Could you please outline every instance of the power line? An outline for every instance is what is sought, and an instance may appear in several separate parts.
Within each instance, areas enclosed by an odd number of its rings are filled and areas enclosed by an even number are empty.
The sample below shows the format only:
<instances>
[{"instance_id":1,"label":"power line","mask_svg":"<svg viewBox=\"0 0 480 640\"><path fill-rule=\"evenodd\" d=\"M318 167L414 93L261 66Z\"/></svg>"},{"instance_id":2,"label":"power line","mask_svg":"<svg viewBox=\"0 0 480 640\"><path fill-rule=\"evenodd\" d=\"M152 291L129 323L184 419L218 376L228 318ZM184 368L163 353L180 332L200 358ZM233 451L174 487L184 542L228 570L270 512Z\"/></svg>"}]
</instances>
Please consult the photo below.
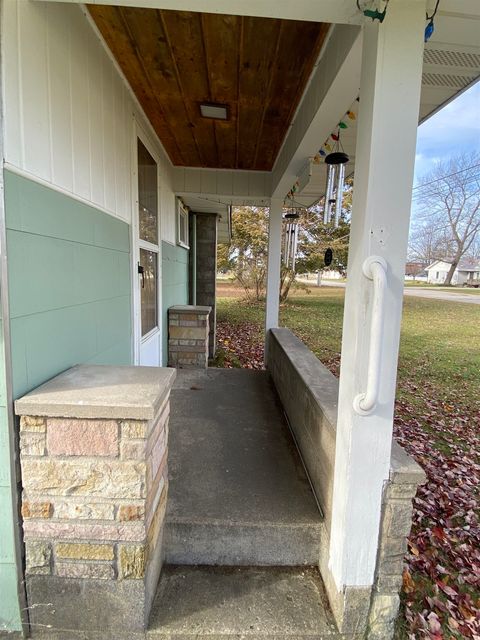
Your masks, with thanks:
<instances>
[{"instance_id":1,"label":"power line","mask_svg":"<svg viewBox=\"0 0 480 640\"><path fill-rule=\"evenodd\" d=\"M478 164L470 166L453 173L449 174L446 175L434 180L430 181L430 182L418 185L415 187L413 187L413 191L429 186L432 184L439 182L447 178L455 176L470 170L473 169L480 167L480 163L478 163Z\"/></svg>"},{"instance_id":2,"label":"power line","mask_svg":"<svg viewBox=\"0 0 480 640\"><path fill-rule=\"evenodd\" d=\"M424 192L417 192L412 195L412 202L415 202L428 198L429 194ZM474 178L467 180L461 184L464 188L478 181L478 177L474 177ZM475 194L470 194L473 195Z\"/></svg>"}]
</instances>

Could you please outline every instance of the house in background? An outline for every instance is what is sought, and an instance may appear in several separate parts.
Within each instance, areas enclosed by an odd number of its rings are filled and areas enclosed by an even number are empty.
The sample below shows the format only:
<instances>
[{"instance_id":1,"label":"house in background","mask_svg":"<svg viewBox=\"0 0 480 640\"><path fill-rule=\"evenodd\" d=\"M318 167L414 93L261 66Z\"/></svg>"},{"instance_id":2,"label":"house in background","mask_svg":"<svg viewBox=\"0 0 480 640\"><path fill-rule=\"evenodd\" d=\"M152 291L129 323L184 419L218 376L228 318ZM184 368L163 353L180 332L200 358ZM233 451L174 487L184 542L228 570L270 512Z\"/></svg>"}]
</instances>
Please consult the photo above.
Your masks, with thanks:
<instances>
[{"instance_id":1,"label":"house in background","mask_svg":"<svg viewBox=\"0 0 480 640\"><path fill-rule=\"evenodd\" d=\"M423 474L392 441L396 377L417 126L480 78L479 5L475 0L443 0L434 19L435 32L425 46L425 15L435 11L435 0L389 0L382 23L361 10L380 3L349 0L279 2L274 0L104 0L86 5L76 0L1 0L0 244L1 248L0 437L0 630L40 636L47 627L56 638L145 638L149 609L164 556L181 564L202 544L201 565L260 565L248 587L254 607L278 582L278 573L265 565L287 565L302 594L304 578L293 566L308 563L322 579L333 615L323 627L328 607L307 626L310 637L387 639L392 636L413 494ZM167 522L165 545L151 551L152 538L162 541L168 482L166 442L160 459L151 460L155 443L146 443L147 424L154 412L119 419L123 385L98 383L99 364L112 376L174 377L167 364L167 313L172 306L215 307L215 243L228 237L231 205L269 207L269 235L266 313L267 372L259 386L243 384L238 372L207 372L200 385L183 383L190 402L209 384L208 408L219 417L242 417L265 398L268 406L249 418L246 430L266 426L280 396L310 475L316 501L305 476L299 484L285 483L284 468L294 469L292 443L277 454L287 431L279 429L271 448L238 446L207 436L185 470L185 500L191 495L189 521ZM279 294L284 204L307 206L321 197L327 168L318 158L320 148L333 148L339 136L355 176L340 378L338 382L288 329L279 329ZM111 392L116 416L95 416L93 425L62 423L71 409L84 418L84 399L67 402L46 425L45 390L32 397L44 407L30 410L32 399L13 403L59 374L75 375L77 365L91 377L90 394ZM201 480L215 462L234 459L241 449L245 464L232 481L226 461L216 480L219 495L225 483L248 509L258 499L252 484L272 487L272 500L238 524L225 507L219 518L201 521L194 510L207 499L217 512L216 493L198 495ZM222 589L204 587L198 580L179 580L176 593L192 592L193 609L222 607ZM274 627L281 609L304 630L302 598L290 600L284 593L268 605L267 618ZM146 497L146 451L157 472L157 493ZM194 405L187 404L178 429L187 425L186 442L196 433ZM171 613L167 602L162 611L181 627L173 635L197 635L196 626L181 628L184 612ZM207 328L207 321L177 317L194 337ZM274 507L287 496L290 509L282 521ZM257 455L267 455L269 463L249 474ZM291 493L294 486L310 504L297 518L302 501ZM252 635L251 621L235 635ZM57 436L79 431L83 440ZM211 576L235 576L220 567ZM164 439L169 409L161 415ZM209 349L214 350L214 310ZM195 337L176 346L187 351ZM76 399L83 389L67 388ZM165 637L157 627L149 637ZM172 528L178 533L172 553ZM144 612L134 605L144 597Z\"/></svg>"},{"instance_id":2,"label":"house in background","mask_svg":"<svg viewBox=\"0 0 480 640\"><path fill-rule=\"evenodd\" d=\"M451 285L462 285L470 281L480 279L480 260L471 259L465 258L460 261L453 275ZM427 282L433 284L443 284L451 267L452 261L446 258L432 262L426 269L428 275Z\"/></svg>"},{"instance_id":3,"label":"house in background","mask_svg":"<svg viewBox=\"0 0 480 640\"><path fill-rule=\"evenodd\" d=\"M427 273L425 269L425 263L419 262L407 262L405 268L405 280L410 280L427 281Z\"/></svg>"}]
</instances>

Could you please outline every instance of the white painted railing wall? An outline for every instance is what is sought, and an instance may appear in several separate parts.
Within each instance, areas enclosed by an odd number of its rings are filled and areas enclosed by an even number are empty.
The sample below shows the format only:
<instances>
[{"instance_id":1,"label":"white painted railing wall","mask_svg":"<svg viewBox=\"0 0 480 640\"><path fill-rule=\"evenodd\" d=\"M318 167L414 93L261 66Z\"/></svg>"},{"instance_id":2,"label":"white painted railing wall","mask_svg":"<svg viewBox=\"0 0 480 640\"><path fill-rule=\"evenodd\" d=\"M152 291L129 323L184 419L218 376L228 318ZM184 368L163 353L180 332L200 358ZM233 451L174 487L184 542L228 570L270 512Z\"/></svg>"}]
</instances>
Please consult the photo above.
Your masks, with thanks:
<instances>
[{"instance_id":1,"label":"white painted railing wall","mask_svg":"<svg viewBox=\"0 0 480 640\"><path fill-rule=\"evenodd\" d=\"M175 243L175 205L172 187L172 166L122 75L99 39L83 9L77 5L67 5L9 0L3 4L3 46L5 98L5 159L8 166L83 200L127 222L131 222L132 202L132 175L134 144L134 118L146 134L160 161L162 239Z\"/></svg>"}]
</instances>

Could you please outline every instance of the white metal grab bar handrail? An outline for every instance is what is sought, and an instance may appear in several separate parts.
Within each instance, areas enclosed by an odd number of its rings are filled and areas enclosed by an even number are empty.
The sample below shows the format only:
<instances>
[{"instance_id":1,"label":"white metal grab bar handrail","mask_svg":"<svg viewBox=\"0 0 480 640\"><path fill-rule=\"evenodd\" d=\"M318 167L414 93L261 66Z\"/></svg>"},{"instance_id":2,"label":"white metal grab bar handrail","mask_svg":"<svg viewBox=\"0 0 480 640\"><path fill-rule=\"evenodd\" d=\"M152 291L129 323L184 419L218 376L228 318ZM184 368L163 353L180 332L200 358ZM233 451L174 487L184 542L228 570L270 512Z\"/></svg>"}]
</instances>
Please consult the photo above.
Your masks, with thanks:
<instances>
[{"instance_id":1,"label":"white metal grab bar handrail","mask_svg":"<svg viewBox=\"0 0 480 640\"><path fill-rule=\"evenodd\" d=\"M371 256L363 263L363 272L366 277L373 281L373 300L372 309L368 361L367 384L366 392L358 394L355 398L353 404L354 410L361 415L368 415L372 413L376 406L378 399L380 376L381 353L384 321L384 303L386 284L387 263L381 256Z\"/></svg>"}]
</instances>

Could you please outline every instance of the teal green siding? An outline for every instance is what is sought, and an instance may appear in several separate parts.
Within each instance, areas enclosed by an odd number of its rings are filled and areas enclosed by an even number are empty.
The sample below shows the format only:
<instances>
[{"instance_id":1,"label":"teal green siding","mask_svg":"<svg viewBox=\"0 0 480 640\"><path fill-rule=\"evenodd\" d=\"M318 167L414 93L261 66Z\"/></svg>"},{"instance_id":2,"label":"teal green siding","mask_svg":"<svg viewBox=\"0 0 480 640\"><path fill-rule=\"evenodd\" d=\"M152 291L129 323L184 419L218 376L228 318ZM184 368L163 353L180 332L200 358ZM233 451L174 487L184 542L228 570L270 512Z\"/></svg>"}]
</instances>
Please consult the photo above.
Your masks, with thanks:
<instances>
[{"instance_id":1,"label":"teal green siding","mask_svg":"<svg viewBox=\"0 0 480 640\"><path fill-rule=\"evenodd\" d=\"M12 173L4 171L6 216L13 388L14 398L18 397L55 375L77 363L128 364L132 363L132 350L130 248L130 228L128 224L60 193ZM0 629L18 630L20 622L14 550L10 468L10 454L4 384L5 380L4 351L0 344Z\"/></svg>"},{"instance_id":2,"label":"teal green siding","mask_svg":"<svg viewBox=\"0 0 480 640\"><path fill-rule=\"evenodd\" d=\"M189 293L188 290L188 261L189 251L181 247L163 241L162 246L162 280L163 334L163 365L166 366L168 359L168 308L174 305L183 305L188 304Z\"/></svg>"},{"instance_id":3,"label":"teal green siding","mask_svg":"<svg viewBox=\"0 0 480 640\"><path fill-rule=\"evenodd\" d=\"M12 488L10 450L6 402L5 373L5 356L3 340L3 329L2 322L0 319L0 338L1 342L0 349L0 595L0 631L5 630L17 631L21 630L21 620L17 589L17 576L14 535L14 517L12 499Z\"/></svg>"},{"instance_id":4,"label":"teal green siding","mask_svg":"<svg viewBox=\"0 0 480 640\"><path fill-rule=\"evenodd\" d=\"M104 213L48 188L5 171L5 191L13 376L14 396L18 397L51 377L77 363L130 364L132 355L131 299L129 225Z\"/></svg>"}]
</instances>

